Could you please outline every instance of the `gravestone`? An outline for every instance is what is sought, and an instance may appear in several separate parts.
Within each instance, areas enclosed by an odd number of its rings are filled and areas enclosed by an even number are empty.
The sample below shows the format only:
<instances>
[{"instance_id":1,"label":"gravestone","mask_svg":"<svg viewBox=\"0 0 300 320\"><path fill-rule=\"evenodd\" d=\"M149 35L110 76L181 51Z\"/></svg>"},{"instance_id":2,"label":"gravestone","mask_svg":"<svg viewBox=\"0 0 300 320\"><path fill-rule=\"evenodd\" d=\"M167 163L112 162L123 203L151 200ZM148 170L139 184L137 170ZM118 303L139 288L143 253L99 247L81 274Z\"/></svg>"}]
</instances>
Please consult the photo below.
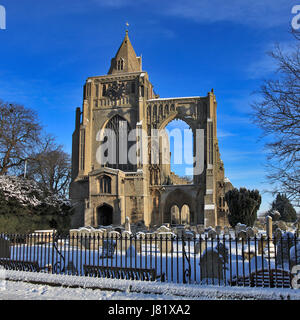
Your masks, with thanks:
<instances>
[{"instance_id":1,"label":"gravestone","mask_svg":"<svg viewBox=\"0 0 300 320\"><path fill-rule=\"evenodd\" d=\"M0 258L10 258L10 241L7 239L3 237L1 237L0 240Z\"/></svg>"},{"instance_id":2,"label":"gravestone","mask_svg":"<svg viewBox=\"0 0 300 320\"><path fill-rule=\"evenodd\" d=\"M249 227L246 229L246 234L248 238L254 238L255 234L255 232L253 228Z\"/></svg>"},{"instance_id":3,"label":"gravestone","mask_svg":"<svg viewBox=\"0 0 300 320\"><path fill-rule=\"evenodd\" d=\"M112 258L114 255L116 248L116 241L111 239L107 239L109 240L103 240L102 253L103 254L99 257L102 258Z\"/></svg>"},{"instance_id":4,"label":"gravestone","mask_svg":"<svg viewBox=\"0 0 300 320\"><path fill-rule=\"evenodd\" d=\"M238 223L235 227L235 233L236 235L240 233L241 231L245 231L246 233L247 226L244 224Z\"/></svg>"},{"instance_id":5,"label":"gravestone","mask_svg":"<svg viewBox=\"0 0 300 320\"><path fill-rule=\"evenodd\" d=\"M217 235L216 231L212 228L209 229L207 235L208 233L208 238L210 239L214 239L218 236Z\"/></svg>"},{"instance_id":6,"label":"gravestone","mask_svg":"<svg viewBox=\"0 0 300 320\"><path fill-rule=\"evenodd\" d=\"M125 231L130 232L131 232L130 220L129 217L126 217L125 220Z\"/></svg>"},{"instance_id":7,"label":"gravestone","mask_svg":"<svg viewBox=\"0 0 300 320\"><path fill-rule=\"evenodd\" d=\"M214 249L220 256L221 258L222 256L223 262L223 263L227 263L228 261L228 254L229 250L227 246L222 242L221 242L215 246Z\"/></svg>"},{"instance_id":8,"label":"gravestone","mask_svg":"<svg viewBox=\"0 0 300 320\"><path fill-rule=\"evenodd\" d=\"M215 282L219 280L223 280L223 258L218 253L215 249L207 249L209 250L205 250L201 256L200 262L201 274L201 280L206 279L216 279Z\"/></svg>"},{"instance_id":9,"label":"gravestone","mask_svg":"<svg viewBox=\"0 0 300 320\"><path fill-rule=\"evenodd\" d=\"M278 227L274 233L274 239L275 243L278 243L278 240L279 242L283 234L283 231L279 228Z\"/></svg>"},{"instance_id":10,"label":"gravestone","mask_svg":"<svg viewBox=\"0 0 300 320\"><path fill-rule=\"evenodd\" d=\"M197 224L197 230L198 234L202 235L203 234L205 233L205 226L203 224L199 224L198 226Z\"/></svg>"},{"instance_id":11,"label":"gravestone","mask_svg":"<svg viewBox=\"0 0 300 320\"><path fill-rule=\"evenodd\" d=\"M227 226L225 226L223 230L224 235L230 235L230 228Z\"/></svg>"},{"instance_id":12,"label":"gravestone","mask_svg":"<svg viewBox=\"0 0 300 320\"><path fill-rule=\"evenodd\" d=\"M173 252L173 244L174 240L173 240L176 236L174 233L170 232L165 232L163 233L158 233L158 238L157 243L159 247L160 252L163 253L169 253Z\"/></svg>"},{"instance_id":13,"label":"gravestone","mask_svg":"<svg viewBox=\"0 0 300 320\"><path fill-rule=\"evenodd\" d=\"M247 233L245 230L243 230L239 231L236 235L236 237L238 240L242 240L242 238L245 242L248 238Z\"/></svg>"},{"instance_id":14,"label":"gravestone","mask_svg":"<svg viewBox=\"0 0 300 320\"><path fill-rule=\"evenodd\" d=\"M273 226L272 217L270 216L266 216L266 233L268 238L271 239L272 239L273 235L273 228L272 230Z\"/></svg>"},{"instance_id":15,"label":"gravestone","mask_svg":"<svg viewBox=\"0 0 300 320\"><path fill-rule=\"evenodd\" d=\"M220 235L222 230L222 227L220 226L216 226L215 229L217 235Z\"/></svg>"},{"instance_id":16,"label":"gravestone","mask_svg":"<svg viewBox=\"0 0 300 320\"><path fill-rule=\"evenodd\" d=\"M161 226L154 232L158 233L162 233L171 232L171 229L164 225Z\"/></svg>"}]
</instances>

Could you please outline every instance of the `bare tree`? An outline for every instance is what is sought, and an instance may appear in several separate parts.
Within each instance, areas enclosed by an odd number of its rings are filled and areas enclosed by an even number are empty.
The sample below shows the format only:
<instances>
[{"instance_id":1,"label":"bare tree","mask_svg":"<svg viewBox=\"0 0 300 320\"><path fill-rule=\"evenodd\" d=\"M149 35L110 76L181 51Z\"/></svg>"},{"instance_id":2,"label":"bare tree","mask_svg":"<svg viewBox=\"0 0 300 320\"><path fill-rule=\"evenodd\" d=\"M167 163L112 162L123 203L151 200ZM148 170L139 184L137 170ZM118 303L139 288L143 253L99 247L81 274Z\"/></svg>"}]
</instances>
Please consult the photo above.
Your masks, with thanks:
<instances>
[{"instance_id":1,"label":"bare tree","mask_svg":"<svg viewBox=\"0 0 300 320\"><path fill-rule=\"evenodd\" d=\"M44 143L41 144L41 151L31 155L30 159L28 162L28 168L27 177L31 178L38 182L44 191L65 196L67 196L71 175L71 164L70 155L63 151L62 146L56 144L53 137L48 136L44 139Z\"/></svg>"},{"instance_id":2,"label":"bare tree","mask_svg":"<svg viewBox=\"0 0 300 320\"><path fill-rule=\"evenodd\" d=\"M38 142L41 130L36 113L32 110L21 105L6 103L0 100L0 175L8 174L10 171L21 167Z\"/></svg>"},{"instance_id":3,"label":"bare tree","mask_svg":"<svg viewBox=\"0 0 300 320\"><path fill-rule=\"evenodd\" d=\"M269 55L273 58L278 67L277 73L272 79L264 81L259 91L262 100L257 101L252 105L253 109L253 121L263 130L263 136L267 138L266 148L268 152L267 162L268 173L267 178L273 186L273 194L280 193L284 193L295 205L299 206L300 202L300 38L297 33L295 36L295 45L290 53L284 53L278 44Z\"/></svg>"}]
</instances>

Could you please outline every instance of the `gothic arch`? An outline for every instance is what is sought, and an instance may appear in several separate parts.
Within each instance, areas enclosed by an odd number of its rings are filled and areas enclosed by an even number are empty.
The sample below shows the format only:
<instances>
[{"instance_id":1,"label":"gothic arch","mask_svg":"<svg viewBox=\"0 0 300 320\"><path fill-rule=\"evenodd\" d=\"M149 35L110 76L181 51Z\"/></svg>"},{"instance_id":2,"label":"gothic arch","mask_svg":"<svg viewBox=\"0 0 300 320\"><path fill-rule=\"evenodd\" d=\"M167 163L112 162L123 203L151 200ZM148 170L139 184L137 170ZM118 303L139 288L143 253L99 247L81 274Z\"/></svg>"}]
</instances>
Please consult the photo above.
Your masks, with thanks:
<instances>
[{"instance_id":1,"label":"gothic arch","mask_svg":"<svg viewBox=\"0 0 300 320\"><path fill-rule=\"evenodd\" d=\"M105 123L100 133L100 137L96 136L98 141L103 141L102 143L106 142L107 138L106 134L110 134L105 130L107 129L111 130L111 133L114 133L113 138L113 142L108 146L111 148L111 152L114 152L114 156L112 158L112 164L108 161L105 165L111 168L118 169L126 171L136 171L136 165L129 163L128 156L128 152L130 148L135 142L133 141L128 141L128 136L131 130L129 122L124 118L118 114L116 114L108 120ZM127 150L120 140L125 130L127 133ZM127 152L127 161L123 161L123 159L126 160L123 153ZM120 146L123 149L120 153Z\"/></svg>"},{"instance_id":2,"label":"gothic arch","mask_svg":"<svg viewBox=\"0 0 300 320\"><path fill-rule=\"evenodd\" d=\"M184 191L184 187L182 188L178 188L173 191L170 192L167 197L165 201L165 204L163 210L163 222L166 223L171 223L171 210L174 205L178 207L179 209L180 214L183 208L186 204L189 208L190 220L191 223L193 221L195 208L194 206L195 202L191 196L187 193Z\"/></svg>"}]
</instances>

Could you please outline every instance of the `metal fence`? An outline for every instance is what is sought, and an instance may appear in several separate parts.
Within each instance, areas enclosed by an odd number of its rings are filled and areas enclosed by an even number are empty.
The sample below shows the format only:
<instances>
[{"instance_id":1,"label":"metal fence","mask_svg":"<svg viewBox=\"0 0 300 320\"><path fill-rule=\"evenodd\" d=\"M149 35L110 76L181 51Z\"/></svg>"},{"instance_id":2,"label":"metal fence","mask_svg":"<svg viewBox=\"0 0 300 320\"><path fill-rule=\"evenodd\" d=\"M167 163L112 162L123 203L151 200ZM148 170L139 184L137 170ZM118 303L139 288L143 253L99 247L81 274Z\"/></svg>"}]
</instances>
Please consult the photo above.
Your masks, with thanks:
<instances>
[{"instance_id":1,"label":"metal fence","mask_svg":"<svg viewBox=\"0 0 300 320\"><path fill-rule=\"evenodd\" d=\"M15 270L98 277L155 281L175 283L184 283L204 285L240 286L263 287L293 287L293 268L300 264L300 244L298 235L276 238L256 237L239 239L227 235L210 238L204 235L198 235L194 237L178 237L174 235L152 234L147 236L135 235L125 237L120 235L88 235L84 234L65 237L49 234L28 235L10 234L0 234L0 265L6 269Z\"/></svg>"}]
</instances>

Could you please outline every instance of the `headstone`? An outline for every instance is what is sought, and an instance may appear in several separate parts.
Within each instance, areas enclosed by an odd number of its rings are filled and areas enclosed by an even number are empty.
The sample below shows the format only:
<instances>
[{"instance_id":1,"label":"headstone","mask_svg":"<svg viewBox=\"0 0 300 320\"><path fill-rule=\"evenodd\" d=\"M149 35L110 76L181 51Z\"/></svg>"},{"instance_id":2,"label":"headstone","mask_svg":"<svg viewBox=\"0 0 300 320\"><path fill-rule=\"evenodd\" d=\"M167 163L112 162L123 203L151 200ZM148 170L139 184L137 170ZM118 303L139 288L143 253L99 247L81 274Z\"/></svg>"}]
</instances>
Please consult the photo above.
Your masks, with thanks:
<instances>
[{"instance_id":1,"label":"headstone","mask_svg":"<svg viewBox=\"0 0 300 320\"><path fill-rule=\"evenodd\" d=\"M217 235L220 235L222 230L222 227L220 226L216 226L215 229Z\"/></svg>"},{"instance_id":2,"label":"headstone","mask_svg":"<svg viewBox=\"0 0 300 320\"><path fill-rule=\"evenodd\" d=\"M10 258L10 242L7 238L3 237L1 237L0 240L0 258Z\"/></svg>"},{"instance_id":3,"label":"headstone","mask_svg":"<svg viewBox=\"0 0 300 320\"><path fill-rule=\"evenodd\" d=\"M131 232L130 220L129 217L126 217L125 220L125 231Z\"/></svg>"},{"instance_id":4,"label":"headstone","mask_svg":"<svg viewBox=\"0 0 300 320\"><path fill-rule=\"evenodd\" d=\"M235 233L236 235L240 233L242 231L246 231L247 227L245 224L238 223L235 227Z\"/></svg>"},{"instance_id":5,"label":"headstone","mask_svg":"<svg viewBox=\"0 0 300 320\"><path fill-rule=\"evenodd\" d=\"M169 253L173 252L173 244L174 240L172 239L176 238L176 235L174 233L168 232L164 232L166 233L158 233L158 238L157 243L159 247L160 252L163 253Z\"/></svg>"},{"instance_id":6,"label":"headstone","mask_svg":"<svg viewBox=\"0 0 300 320\"><path fill-rule=\"evenodd\" d=\"M222 257L223 261L223 263L227 263L228 261L228 254L229 250L226 245L222 242L221 242L217 244L214 248L215 251L219 253L218 254Z\"/></svg>"},{"instance_id":7,"label":"headstone","mask_svg":"<svg viewBox=\"0 0 300 320\"><path fill-rule=\"evenodd\" d=\"M115 231L111 231L108 233L108 237L111 238L119 239L121 236L119 232Z\"/></svg>"},{"instance_id":8,"label":"headstone","mask_svg":"<svg viewBox=\"0 0 300 320\"><path fill-rule=\"evenodd\" d=\"M202 255L200 260L201 276L201 280L206 279L215 279L215 283L216 285L218 280L223 280L223 260L222 258L215 249L209 249L204 251Z\"/></svg>"},{"instance_id":9,"label":"headstone","mask_svg":"<svg viewBox=\"0 0 300 320\"><path fill-rule=\"evenodd\" d=\"M227 226L225 226L223 230L224 235L229 235L230 233L230 228Z\"/></svg>"},{"instance_id":10,"label":"headstone","mask_svg":"<svg viewBox=\"0 0 300 320\"><path fill-rule=\"evenodd\" d=\"M246 234L248 238L254 238L255 234L255 230L254 232L253 228L249 227L246 229Z\"/></svg>"},{"instance_id":11,"label":"headstone","mask_svg":"<svg viewBox=\"0 0 300 320\"><path fill-rule=\"evenodd\" d=\"M205 233L205 226L202 224L198 225L197 226L197 230L198 234L202 235L203 234Z\"/></svg>"},{"instance_id":12,"label":"headstone","mask_svg":"<svg viewBox=\"0 0 300 320\"><path fill-rule=\"evenodd\" d=\"M101 257L99 258L112 258L114 255L116 247L116 241L111 239L107 239L109 240L103 240L102 253Z\"/></svg>"},{"instance_id":13,"label":"headstone","mask_svg":"<svg viewBox=\"0 0 300 320\"><path fill-rule=\"evenodd\" d=\"M273 235L272 226L273 226L272 221L272 217L270 216L266 216L266 233L268 238L271 239L272 239Z\"/></svg>"},{"instance_id":14,"label":"headstone","mask_svg":"<svg viewBox=\"0 0 300 320\"><path fill-rule=\"evenodd\" d=\"M240 239L246 240L248 239L247 232L244 230L242 230L238 232L236 236L237 239L242 240Z\"/></svg>"},{"instance_id":15,"label":"headstone","mask_svg":"<svg viewBox=\"0 0 300 320\"><path fill-rule=\"evenodd\" d=\"M279 228L278 227L274 233L274 239L276 244L278 241L280 241L281 238L283 234L283 231Z\"/></svg>"},{"instance_id":16,"label":"headstone","mask_svg":"<svg viewBox=\"0 0 300 320\"><path fill-rule=\"evenodd\" d=\"M166 226L163 225L157 229L156 232L156 233L160 233L171 232L170 228L169 228Z\"/></svg>"},{"instance_id":17,"label":"headstone","mask_svg":"<svg viewBox=\"0 0 300 320\"><path fill-rule=\"evenodd\" d=\"M214 239L218 236L217 235L216 231L212 228L209 229L207 234L209 239Z\"/></svg>"},{"instance_id":18,"label":"headstone","mask_svg":"<svg viewBox=\"0 0 300 320\"><path fill-rule=\"evenodd\" d=\"M180 226L182 227L177 227L176 229L176 233L179 238L183 238L184 237L186 232L184 228L185 227Z\"/></svg>"}]
</instances>

